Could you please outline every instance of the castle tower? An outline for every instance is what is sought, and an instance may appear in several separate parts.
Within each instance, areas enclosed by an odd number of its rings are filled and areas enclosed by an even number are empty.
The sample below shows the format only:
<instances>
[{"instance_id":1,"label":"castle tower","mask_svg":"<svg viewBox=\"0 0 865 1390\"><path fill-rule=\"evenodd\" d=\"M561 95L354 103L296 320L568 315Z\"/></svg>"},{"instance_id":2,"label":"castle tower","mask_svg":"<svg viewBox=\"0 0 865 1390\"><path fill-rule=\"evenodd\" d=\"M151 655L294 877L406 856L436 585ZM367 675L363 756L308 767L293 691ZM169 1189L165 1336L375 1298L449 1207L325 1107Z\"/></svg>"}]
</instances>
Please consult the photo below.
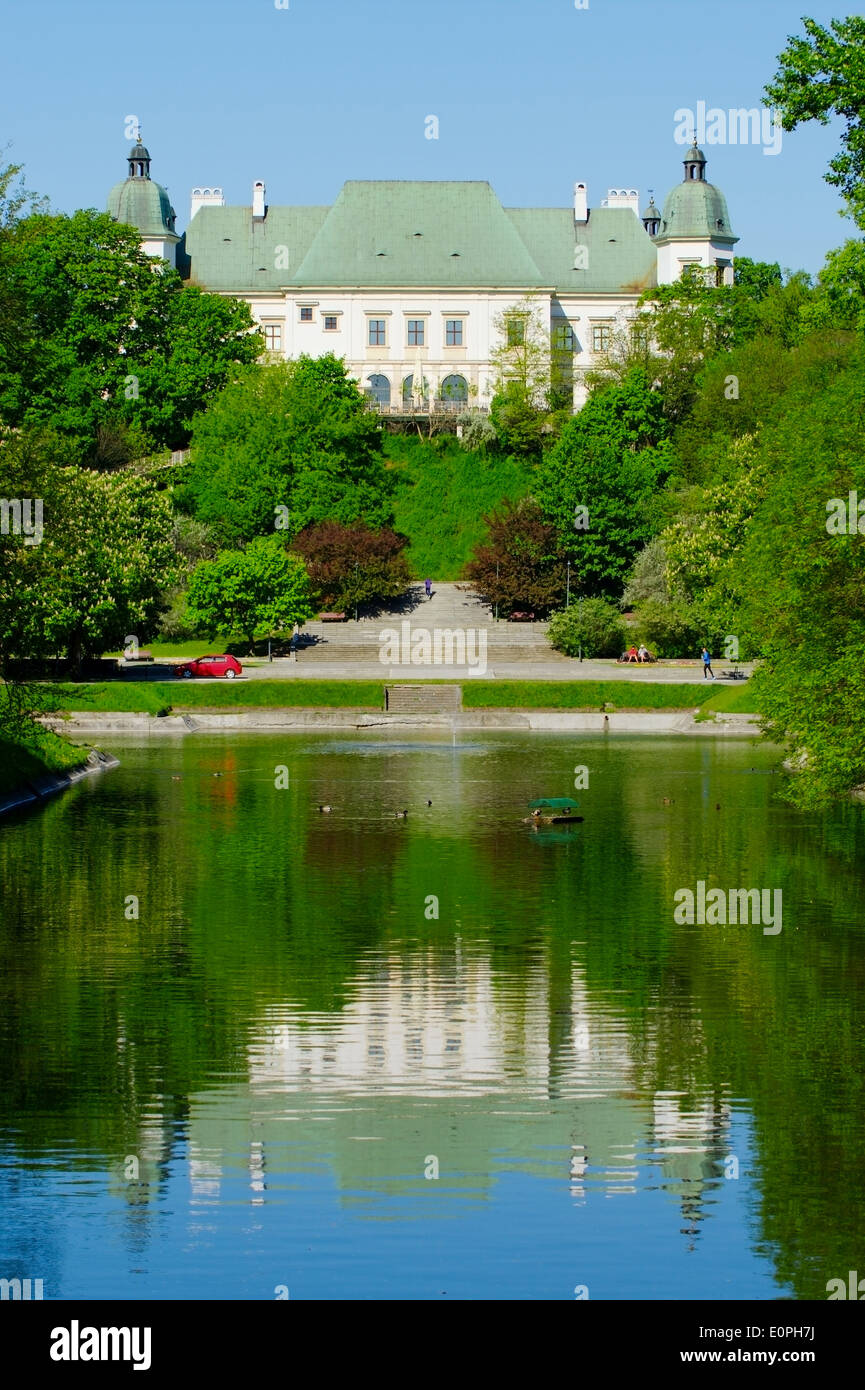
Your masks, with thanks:
<instances>
[{"instance_id":1,"label":"castle tower","mask_svg":"<svg viewBox=\"0 0 865 1390\"><path fill-rule=\"evenodd\" d=\"M128 157L128 174L125 181L114 186L109 195L107 209L116 221L136 227L140 235L142 250L148 255L166 260L174 267L178 235L175 229L175 213L166 190L152 179L150 174L151 156L141 141L140 134Z\"/></svg>"},{"instance_id":2,"label":"castle tower","mask_svg":"<svg viewBox=\"0 0 865 1390\"><path fill-rule=\"evenodd\" d=\"M667 195L657 231L653 235L648 225L649 208L642 220L658 246L658 284L671 283L679 279L688 266L699 266L711 284L733 284L733 247L739 239L733 233L725 199L722 191L706 180L706 157L694 142L684 156L684 179Z\"/></svg>"}]
</instances>

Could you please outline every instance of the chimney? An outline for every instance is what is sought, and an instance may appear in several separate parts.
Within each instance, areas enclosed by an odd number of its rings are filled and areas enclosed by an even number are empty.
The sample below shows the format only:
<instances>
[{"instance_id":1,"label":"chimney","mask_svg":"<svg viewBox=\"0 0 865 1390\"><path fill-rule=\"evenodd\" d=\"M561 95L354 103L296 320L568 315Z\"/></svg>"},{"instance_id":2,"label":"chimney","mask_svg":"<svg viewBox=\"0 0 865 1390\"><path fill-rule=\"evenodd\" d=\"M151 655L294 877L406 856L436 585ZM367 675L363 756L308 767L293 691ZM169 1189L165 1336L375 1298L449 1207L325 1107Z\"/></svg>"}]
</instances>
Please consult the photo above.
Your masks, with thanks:
<instances>
[{"instance_id":1,"label":"chimney","mask_svg":"<svg viewBox=\"0 0 865 1390\"><path fill-rule=\"evenodd\" d=\"M586 223L588 220L587 185L583 182L577 182L574 187L574 214L575 222L580 223Z\"/></svg>"},{"instance_id":2,"label":"chimney","mask_svg":"<svg viewBox=\"0 0 865 1390\"><path fill-rule=\"evenodd\" d=\"M252 215L254 221L259 221L264 220L266 214L265 201L265 185L263 181L256 181L253 186L253 192Z\"/></svg>"},{"instance_id":3,"label":"chimney","mask_svg":"<svg viewBox=\"0 0 865 1390\"><path fill-rule=\"evenodd\" d=\"M207 206L224 206L224 200L223 189L219 187L197 186L191 190L191 203L190 220L194 218L200 207Z\"/></svg>"},{"instance_id":4,"label":"chimney","mask_svg":"<svg viewBox=\"0 0 865 1390\"><path fill-rule=\"evenodd\" d=\"M610 188L606 199L602 200L601 206L605 208L630 208L639 219L640 214L639 201L639 190L632 188Z\"/></svg>"}]
</instances>

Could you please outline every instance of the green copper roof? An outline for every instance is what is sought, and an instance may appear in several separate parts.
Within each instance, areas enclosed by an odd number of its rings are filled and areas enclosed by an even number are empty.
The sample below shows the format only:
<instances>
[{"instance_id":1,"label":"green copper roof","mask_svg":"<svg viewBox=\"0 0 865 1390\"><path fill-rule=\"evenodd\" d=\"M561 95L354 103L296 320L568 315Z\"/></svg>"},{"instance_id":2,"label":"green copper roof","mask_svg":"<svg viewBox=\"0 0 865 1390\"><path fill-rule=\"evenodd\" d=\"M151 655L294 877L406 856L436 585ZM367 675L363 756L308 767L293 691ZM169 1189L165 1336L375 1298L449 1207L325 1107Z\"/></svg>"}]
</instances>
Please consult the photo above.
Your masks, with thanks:
<instances>
[{"instance_id":1,"label":"green copper roof","mask_svg":"<svg viewBox=\"0 0 865 1390\"><path fill-rule=\"evenodd\" d=\"M724 195L716 186L701 180L687 180L674 187L665 201L658 239L681 237L719 237L734 241L738 240L733 233Z\"/></svg>"},{"instance_id":2,"label":"green copper roof","mask_svg":"<svg viewBox=\"0 0 865 1390\"><path fill-rule=\"evenodd\" d=\"M286 286L309 288L341 287L552 288L562 291L638 292L655 283L656 252L653 243L631 209L592 209L588 223L575 227L572 209L504 209L487 182L349 181L331 208L269 206L264 220L253 221L250 207L202 206L194 216L178 251L180 272L204 288L236 293L273 290Z\"/></svg>"},{"instance_id":3,"label":"green copper roof","mask_svg":"<svg viewBox=\"0 0 865 1390\"><path fill-rule=\"evenodd\" d=\"M552 286L559 292L599 291L639 293L656 284L657 255L654 244L630 208L592 208L586 224L575 224L572 209L508 209L508 215L539 268L541 285Z\"/></svg>"},{"instance_id":4,"label":"green copper roof","mask_svg":"<svg viewBox=\"0 0 865 1390\"><path fill-rule=\"evenodd\" d=\"M147 178L131 178L114 186L109 195L107 209L116 221L136 227L144 237L159 238L174 234L174 214L167 192L157 183Z\"/></svg>"},{"instance_id":5,"label":"green copper roof","mask_svg":"<svg viewBox=\"0 0 865 1390\"><path fill-rule=\"evenodd\" d=\"M489 184L485 182L347 181L296 274L295 283L313 286L343 285L372 286L513 287L538 285L539 271Z\"/></svg>"},{"instance_id":6,"label":"green copper roof","mask_svg":"<svg viewBox=\"0 0 865 1390\"><path fill-rule=\"evenodd\" d=\"M177 262L182 274L196 284L213 291L244 292L276 289L296 282L296 272L329 212L327 207L269 207L265 219L253 223L251 205L223 207L213 205L201 207L191 221L178 249Z\"/></svg>"}]
</instances>

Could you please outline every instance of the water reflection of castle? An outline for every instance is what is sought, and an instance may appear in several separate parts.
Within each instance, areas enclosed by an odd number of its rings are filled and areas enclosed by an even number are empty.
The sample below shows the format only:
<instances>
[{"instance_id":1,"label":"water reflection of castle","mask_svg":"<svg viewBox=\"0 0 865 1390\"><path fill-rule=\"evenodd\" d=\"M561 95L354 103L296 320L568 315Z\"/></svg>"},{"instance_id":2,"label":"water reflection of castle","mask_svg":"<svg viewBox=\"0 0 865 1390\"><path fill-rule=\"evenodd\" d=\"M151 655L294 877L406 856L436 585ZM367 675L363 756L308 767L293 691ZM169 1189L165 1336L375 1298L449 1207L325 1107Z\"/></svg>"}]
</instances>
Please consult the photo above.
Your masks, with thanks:
<instances>
[{"instance_id":1,"label":"water reflection of castle","mask_svg":"<svg viewBox=\"0 0 865 1390\"><path fill-rule=\"evenodd\" d=\"M451 1178L451 1196L483 1201L499 1173L513 1167L550 1177L551 1161L577 1203L661 1188L679 1201L689 1243L698 1232L708 1188L720 1186L728 1147L729 1109L716 1097L653 1089L640 1079L656 1068L657 1039L648 1030L633 1042L633 1028L611 1003L589 998L582 972L575 966L564 989L553 990L545 967L531 967L519 983L497 974L487 956L457 951L369 957L340 1013L311 1015L287 1006L266 1015L249 1046L249 1081L191 1101L188 1160L191 1205L215 1204L246 1168L250 1202L266 1205L269 1179L325 1151L349 1205L363 1192L374 1198L415 1189L425 1155L435 1153Z\"/></svg>"}]
</instances>

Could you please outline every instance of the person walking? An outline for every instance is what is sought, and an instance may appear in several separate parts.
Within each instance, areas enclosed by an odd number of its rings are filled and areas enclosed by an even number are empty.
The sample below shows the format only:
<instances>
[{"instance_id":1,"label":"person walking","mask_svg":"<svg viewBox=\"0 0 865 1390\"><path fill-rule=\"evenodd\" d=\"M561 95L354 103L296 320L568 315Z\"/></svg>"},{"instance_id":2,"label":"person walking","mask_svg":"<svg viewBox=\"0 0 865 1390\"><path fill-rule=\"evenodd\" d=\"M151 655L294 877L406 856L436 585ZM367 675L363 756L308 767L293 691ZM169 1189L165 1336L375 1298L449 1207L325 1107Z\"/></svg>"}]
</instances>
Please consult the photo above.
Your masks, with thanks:
<instances>
[{"instance_id":1,"label":"person walking","mask_svg":"<svg viewBox=\"0 0 865 1390\"><path fill-rule=\"evenodd\" d=\"M704 679L709 675L714 681L715 677L711 665L711 656L707 648L705 646L702 651L702 659L703 663Z\"/></svg>"},{"instance_id":2,"label":"person walking","mask_svg":"<svg viewBox=\"0 0 865 1390\"><path fill-rule=\"evenodd\" d=\"M432 586L432 581L430 578L426 578L424 582L425 586L426 596L428 600L431 598Z\"/></svg>"}]
</instances>

